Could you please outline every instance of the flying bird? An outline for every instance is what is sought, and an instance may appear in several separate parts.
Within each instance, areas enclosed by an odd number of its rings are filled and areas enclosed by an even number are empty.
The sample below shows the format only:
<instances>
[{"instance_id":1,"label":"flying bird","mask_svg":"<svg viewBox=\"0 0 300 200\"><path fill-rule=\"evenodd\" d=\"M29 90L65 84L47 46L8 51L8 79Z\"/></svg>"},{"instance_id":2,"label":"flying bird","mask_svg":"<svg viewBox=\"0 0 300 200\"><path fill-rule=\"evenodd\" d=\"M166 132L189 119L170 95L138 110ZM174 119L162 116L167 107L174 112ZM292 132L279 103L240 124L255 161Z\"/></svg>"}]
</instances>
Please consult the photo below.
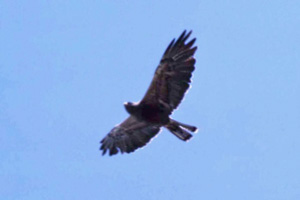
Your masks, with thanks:
<instances>
[{"instance_id":1,"label":"flying bird","mask_svg":"<svg viewBox=\"0 0 300 200\"><path fill-rule=\"evenodd\" d=\"M172 133L180 139L187 142L192 136L191 132L196 132L198 128L173 120L170 116L174 110L178 107L190 85L192 74L195 68L195 61L194 54L198 47L193 47L196 40L196 37L188 42L187 41L192 32L188 32L184 31L177 40L173 39L165 51L156 70L151 83L146 93L141 101L137 103L128 102L124 103L125 109L130 115L127 119L120 124L115 126L101 141L101 145L100 150L103 150L103 155L109 150L109 155L113 155L119 152L124 153L130 153L141 147L145 146L151 139L159 133L162 127L166 128Z\"/></svg>"}]
</instances>

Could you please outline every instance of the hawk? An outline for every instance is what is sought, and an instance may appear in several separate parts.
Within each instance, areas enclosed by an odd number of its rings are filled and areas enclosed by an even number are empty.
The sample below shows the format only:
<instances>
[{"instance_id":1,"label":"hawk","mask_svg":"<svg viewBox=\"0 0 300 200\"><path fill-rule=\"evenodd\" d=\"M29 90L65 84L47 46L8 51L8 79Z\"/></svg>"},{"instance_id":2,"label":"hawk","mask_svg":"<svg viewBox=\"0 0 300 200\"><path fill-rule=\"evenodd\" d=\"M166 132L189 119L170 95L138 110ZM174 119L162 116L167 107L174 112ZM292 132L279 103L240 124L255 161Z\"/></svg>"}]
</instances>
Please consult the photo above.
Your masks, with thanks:
<instances>
[{"instance_id":1,"label":"hawk","mask_svg":"<svg viewBox=\"0 0 300 200\"><path fill-rule=\"evenodd\" d=\"M119 152L124 153L130 153L141 147L145 146L151 139L159 133L162 127L166 128L172 133L180 139L187 142L192 136L191 132L196 132L198 128L173 120L170 116L174 110L178 107L190 85L192 74L195 68L195 61L194 54L198 47L193 47L196 40L196 37L188 42L187 41L192 32L183 31L177 40L173 39L165 51L156 70L151 83L145 95L141 101L137 103L128 102L124 103L125 109L130 115L127 119L120 124L115 126L101 141L101 145L100 150L103 150L103 155L109 150L109 155L113 155Z\"/></svg>"}]
</instances>

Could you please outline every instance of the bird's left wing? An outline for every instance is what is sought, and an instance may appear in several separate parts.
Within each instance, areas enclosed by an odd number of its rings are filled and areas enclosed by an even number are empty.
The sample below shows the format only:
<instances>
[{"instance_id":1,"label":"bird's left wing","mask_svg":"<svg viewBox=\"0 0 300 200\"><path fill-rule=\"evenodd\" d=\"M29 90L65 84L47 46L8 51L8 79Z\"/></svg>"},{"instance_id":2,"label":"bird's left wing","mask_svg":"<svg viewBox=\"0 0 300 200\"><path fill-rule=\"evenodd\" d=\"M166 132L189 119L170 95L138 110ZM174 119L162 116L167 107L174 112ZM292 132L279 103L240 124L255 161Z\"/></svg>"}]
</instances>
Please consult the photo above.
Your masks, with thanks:
<instances>
[{"instance_id":1,"label":"bird's left wing","mask_svg":"<svg viewBox=\"0 0 300 200\"><path fill-rule=\"evenodd\" d=\"M107 136L102 139L100 143L102 144L100 148L103 152L103 156L109 149L109 155L113 155L119 152L124 153L122 152L130 153L134 151L138 148L145 146L160 130L160 126L150 124L146 122L137 120L134 116L129 116L125 121L113 128Z\"/></svg>"}]
</instances>

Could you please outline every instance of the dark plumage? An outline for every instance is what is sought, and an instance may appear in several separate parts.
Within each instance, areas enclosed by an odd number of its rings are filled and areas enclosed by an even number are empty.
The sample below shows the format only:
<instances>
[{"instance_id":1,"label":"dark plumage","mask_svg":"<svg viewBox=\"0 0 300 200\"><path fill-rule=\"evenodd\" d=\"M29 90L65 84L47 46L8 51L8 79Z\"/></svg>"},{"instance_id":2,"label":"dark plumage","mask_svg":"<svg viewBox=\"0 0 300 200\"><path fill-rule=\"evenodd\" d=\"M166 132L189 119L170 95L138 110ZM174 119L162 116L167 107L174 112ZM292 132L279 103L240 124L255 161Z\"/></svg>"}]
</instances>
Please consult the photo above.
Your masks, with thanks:
<instances>
[{"instance_id":1,"label":"dark plumage","mask_svg":"<svg viewBox=\"0 0 300 200\"><path fill-rule=\"evenodd\" d=\"M103 150L103 155L109 150L109 155L113 155L119 152L124 153L122 152L130 153L147 144L154 136L158 134L162 126L166 128L181 140L185 141L189 140L192 136L188 131L194 132L198 129L193 126L187 125L176 121L170 118L170 116L174 109L178 107L190 85L192 74L195 68L195 59L193 56L198 47L192 47L196 40L195 38L185 44L191 33L191 31L186 34L185 30L177 40L173 39L164 53L159 65L156 70L151 83L143 99L138 103L125 103L125 108L130 115L125 121L113 128L107 136L101 140L101 145L100 149Z\"/></svg>"}]
</instances>

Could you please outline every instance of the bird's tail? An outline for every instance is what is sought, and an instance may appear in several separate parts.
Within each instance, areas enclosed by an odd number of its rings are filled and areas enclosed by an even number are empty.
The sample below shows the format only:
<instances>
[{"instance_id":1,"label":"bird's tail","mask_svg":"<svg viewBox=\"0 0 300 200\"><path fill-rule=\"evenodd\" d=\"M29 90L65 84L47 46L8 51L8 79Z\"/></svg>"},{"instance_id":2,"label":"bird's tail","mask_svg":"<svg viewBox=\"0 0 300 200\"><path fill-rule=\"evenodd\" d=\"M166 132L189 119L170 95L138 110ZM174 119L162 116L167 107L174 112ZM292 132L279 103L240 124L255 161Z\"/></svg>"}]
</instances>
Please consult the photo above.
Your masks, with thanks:
<instances>
[{"instance_id":1,"label":"bird's tail","mask_svg":"<svg viewBox=\"0 0 300 200\"><path fill-rule=\"evenodd\" d=\"M166 125L165 126L168 130L180 139L184 141L188 141L192 136L187 130L191 131L192 132L196 132L197 130L198 129L194 126L189 125L178 122L172 119L170 119L170 122Z\"/></svg>"}]
</instances>

